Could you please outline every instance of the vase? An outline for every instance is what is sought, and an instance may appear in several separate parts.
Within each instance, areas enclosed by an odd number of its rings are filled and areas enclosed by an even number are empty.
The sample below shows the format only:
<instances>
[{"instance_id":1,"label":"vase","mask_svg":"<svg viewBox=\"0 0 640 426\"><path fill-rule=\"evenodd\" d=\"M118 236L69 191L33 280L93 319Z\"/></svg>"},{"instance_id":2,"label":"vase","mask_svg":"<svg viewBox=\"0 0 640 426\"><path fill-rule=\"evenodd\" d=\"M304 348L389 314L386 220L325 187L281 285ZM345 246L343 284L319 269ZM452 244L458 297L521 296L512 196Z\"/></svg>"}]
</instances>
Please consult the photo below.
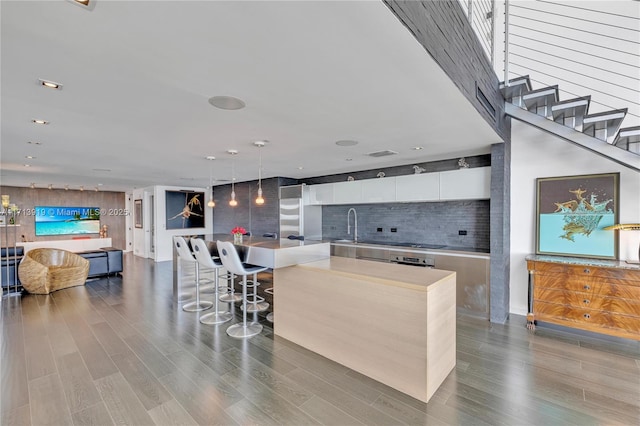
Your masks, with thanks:
<instances>
[{"instance_id":1,"label":"vase","mask_svg":"<svg viewBox=\"0 0 640 426\"><path fill-rule=\"evenodd\" d=\"M233 234L234 238L234 244L242 244L243 240L243 235L239 233L235 233L237 234Z\"/></svg>"}]
</instances>

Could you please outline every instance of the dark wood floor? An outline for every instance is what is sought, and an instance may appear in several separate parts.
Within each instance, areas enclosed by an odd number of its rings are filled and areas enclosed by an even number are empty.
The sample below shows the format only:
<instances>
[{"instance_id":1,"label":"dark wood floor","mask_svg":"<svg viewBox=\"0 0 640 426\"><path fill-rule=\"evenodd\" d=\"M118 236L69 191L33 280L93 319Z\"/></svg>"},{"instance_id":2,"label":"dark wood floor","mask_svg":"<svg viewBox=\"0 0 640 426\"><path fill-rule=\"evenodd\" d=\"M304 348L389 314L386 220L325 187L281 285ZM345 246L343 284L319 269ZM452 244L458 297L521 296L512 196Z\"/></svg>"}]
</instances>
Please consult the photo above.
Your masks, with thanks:
<instances>
[{"instance_id":1,"label":"dark wood floor","mask_svg":"<svg viewBox=\"0 0 640 426\"><path fill-rule=\"evenodd\" d=\"M130 424L134 425L207 424L261 424L276 425L330 424L337 425L463 424L476 425L640 424L640 344L630 341L608 341L538 328L536 335L528 334L522 317L514 317L505 326L459 316L457 324L457 366L427 405L273 335L270 325L260 316L265 328L262 334L247 341L232 340L224 333L228 324L212 327L198 323L198 314L183 312L172 299L171 262L158 264L127 254L124 275L93 281L84 286L59 291L47 296L26 295L2 300L1 391L1 425Z\"/></svg>"}]
</instances>

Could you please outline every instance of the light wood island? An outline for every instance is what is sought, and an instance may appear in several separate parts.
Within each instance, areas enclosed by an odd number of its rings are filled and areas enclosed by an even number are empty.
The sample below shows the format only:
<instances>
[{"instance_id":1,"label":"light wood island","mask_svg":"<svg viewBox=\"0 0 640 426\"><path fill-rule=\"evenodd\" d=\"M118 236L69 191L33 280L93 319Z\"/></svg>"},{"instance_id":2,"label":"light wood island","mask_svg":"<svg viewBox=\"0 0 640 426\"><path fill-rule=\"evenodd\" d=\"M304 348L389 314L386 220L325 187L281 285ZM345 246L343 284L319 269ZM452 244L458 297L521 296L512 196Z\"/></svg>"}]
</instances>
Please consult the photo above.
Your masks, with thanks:
<instances>
[{"instance_id":1,"label":"light wood island","mask_svg":"<svg viewBox=\"0 0 640 426\"><path fill-rule=\"evenodd\" d=\"M328 259L274 270L274 300L275 312L274 333L422 401L428 401L456 364L456 272L338 257Z\"/></svg>"}]
</instances>

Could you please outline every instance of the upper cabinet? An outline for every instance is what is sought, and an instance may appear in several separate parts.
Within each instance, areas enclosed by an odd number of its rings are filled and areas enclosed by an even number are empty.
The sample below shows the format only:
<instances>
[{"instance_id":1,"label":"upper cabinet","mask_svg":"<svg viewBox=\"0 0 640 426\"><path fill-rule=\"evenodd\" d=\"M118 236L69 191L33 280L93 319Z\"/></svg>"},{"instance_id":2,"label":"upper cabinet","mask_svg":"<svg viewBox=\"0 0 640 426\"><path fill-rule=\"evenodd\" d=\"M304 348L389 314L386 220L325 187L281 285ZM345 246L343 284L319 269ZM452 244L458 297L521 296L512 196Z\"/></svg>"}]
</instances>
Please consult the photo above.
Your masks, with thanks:
<instances>
[{"instance_id":1,"label":"upper cabinet","mask_svg":"<svg viewBox=\"0 0 640 426\"><path fill-rule=\"evenodd\" d=\"M439 201L440 181L440 173L431 173L408 175L400 176L396 177L396 197L395 201L402 202L437 201Z\"/></svg>"},{"instance_id":2,"label":"upper cabinet","mask_svg":"<svg viewBox=\"0 0 640 426\"><path fill-rule=\"evenodd\" d=\"M392 202L396 201L396 177L389 177L387 178L380 178L364 180L361 181L362 185L362 203L368 203Z\"/></svg>"},{"instance_id":3,"label":"upper cabinet","mask_svg":"<svg viewBox=\"0 0 640 426\"><path fill-rule=\"evenodd\" d=\"M362 181L346 181L334 183L334 197L333 204L341 204L362 203Z\"/></svg>"},{"instance_id":4,"label":"upper cabinet","mask_svg":"<svg viewBox=\"0 0 640 426\"><path fill-rule=\"evenodd\" d=\"M325 184L318 184L309 186L309 201L308 201L310 205L324 205L333 204L334 198L334 183L327 183Z\"/></svg>"},{"instance_id":5,"label":"upper cabinet","mask_svg":"<svg viewBox=\"0 0 640 426\"><path fill-rule=\"evenodd\" d=\"M472 168L440 172L440 200L490 199L490 189L491 171L490 167L480 167L478 168Z\"/></svg>"},{"instance_id":6,"label":"upper cabinet","mask_svg":"<svg viewBox=\"0 0 640 426\"><path fill-rule=\"evenodd\" d=\"M314 185L310 185L310 204L322 205L337 204L356 204L390 202L421 202L459 200L490 199L490 190L491 168L486 167L473 168L430 173L341 182Z\"/></svg>"}]
</instances>

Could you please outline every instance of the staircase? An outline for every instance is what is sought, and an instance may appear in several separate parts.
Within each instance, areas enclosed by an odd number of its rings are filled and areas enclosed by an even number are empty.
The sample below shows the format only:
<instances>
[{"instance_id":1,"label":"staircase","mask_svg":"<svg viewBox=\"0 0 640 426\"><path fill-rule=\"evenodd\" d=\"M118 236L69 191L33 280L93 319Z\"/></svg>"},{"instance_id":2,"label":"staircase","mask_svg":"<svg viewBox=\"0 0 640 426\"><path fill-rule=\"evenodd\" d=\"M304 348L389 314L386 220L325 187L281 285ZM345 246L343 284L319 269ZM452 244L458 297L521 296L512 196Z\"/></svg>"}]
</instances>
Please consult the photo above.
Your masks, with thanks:
<instances>
[{"instance_id":1,"label":"staircase","mask_svg":"<svg viewBox=\"0 0 640 426\"><path fill-rule=\"evenodd\" d=\"M508 84L500 83L500 89L506 101L505 110L507 115L542 129L633 169L640 171L640 126L620 128L628 109L618 109L589 115L590 96L580 97L559 102L558 85L533 90L528 75L509 80Z\"/></svg>"}]
</instances>

